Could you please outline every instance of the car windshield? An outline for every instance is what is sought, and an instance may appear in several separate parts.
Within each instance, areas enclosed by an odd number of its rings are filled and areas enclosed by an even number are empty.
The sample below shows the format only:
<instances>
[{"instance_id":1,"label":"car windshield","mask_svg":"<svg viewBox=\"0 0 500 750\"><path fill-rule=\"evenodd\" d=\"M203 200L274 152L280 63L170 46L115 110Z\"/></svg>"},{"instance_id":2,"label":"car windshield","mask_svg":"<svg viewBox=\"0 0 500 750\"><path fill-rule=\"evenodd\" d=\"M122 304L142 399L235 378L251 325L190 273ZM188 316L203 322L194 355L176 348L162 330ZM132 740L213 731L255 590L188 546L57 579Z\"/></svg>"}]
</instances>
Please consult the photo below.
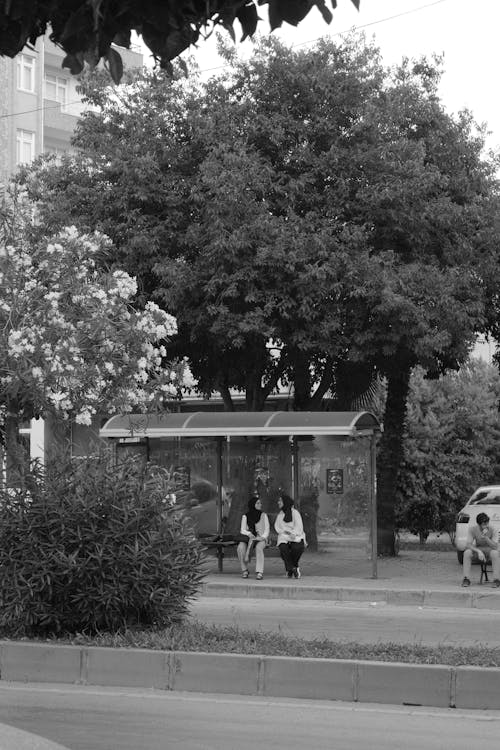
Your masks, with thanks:
<instances>
[{"instance_id":1,"label":"car windshield","mask_svg":"<svg viewBox=\"0 0 500 750\"><path fill-rule=\"evenodd\" d=\"M470 504L473 505L500 505L500 490L493 491L491 490L489 491L483 491L479 492L471 499Z\"/></svg>"}]
</instances>

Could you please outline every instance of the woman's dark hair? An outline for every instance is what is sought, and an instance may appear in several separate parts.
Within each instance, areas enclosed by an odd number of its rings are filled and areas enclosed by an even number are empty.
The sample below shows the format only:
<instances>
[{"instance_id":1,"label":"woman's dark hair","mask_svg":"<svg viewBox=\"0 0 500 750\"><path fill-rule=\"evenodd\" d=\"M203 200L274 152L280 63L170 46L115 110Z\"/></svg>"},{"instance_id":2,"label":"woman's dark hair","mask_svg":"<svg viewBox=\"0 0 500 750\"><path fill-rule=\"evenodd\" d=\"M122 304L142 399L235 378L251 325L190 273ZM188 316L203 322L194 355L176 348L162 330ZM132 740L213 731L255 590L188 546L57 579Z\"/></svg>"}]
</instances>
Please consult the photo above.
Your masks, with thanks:
<instances>
[{"instance_id":1,"label":"woman's dark hair","mask_svg":"<svg viewBox=\"0 0 500 750\"><path fill-rule=\"evenodd\" d=\"M489 517L486 513L482 512L477 515L476 522L477 524L488 523L489 523Z\"/></svg>"},{"instance_id":2,"label":"woman's dark hair","mask_svg":"<svg viewBox=\"0 0 500 750\"><path fill-rule=\"evenodd\" d=\"M288 523L292 521L292 509L294 505L294 501L289 495L285 494L281 494L280 497L282 501L283 505L284 521Z\"/></svg>"},{"instance_id":3,"label":"woman's dark hair","mask_svg":"<svg viewBox=\"0 0 500 750\"><path fill-rule=\"evenodd\" d=\"M253 535L257 536L255 525L261 519L262 511L255 508L255 503L260 500L259 496L254 494L250 498L248 502L248 506L246 514L247 524L249 529Z\"/></svg>"}]
</instances>

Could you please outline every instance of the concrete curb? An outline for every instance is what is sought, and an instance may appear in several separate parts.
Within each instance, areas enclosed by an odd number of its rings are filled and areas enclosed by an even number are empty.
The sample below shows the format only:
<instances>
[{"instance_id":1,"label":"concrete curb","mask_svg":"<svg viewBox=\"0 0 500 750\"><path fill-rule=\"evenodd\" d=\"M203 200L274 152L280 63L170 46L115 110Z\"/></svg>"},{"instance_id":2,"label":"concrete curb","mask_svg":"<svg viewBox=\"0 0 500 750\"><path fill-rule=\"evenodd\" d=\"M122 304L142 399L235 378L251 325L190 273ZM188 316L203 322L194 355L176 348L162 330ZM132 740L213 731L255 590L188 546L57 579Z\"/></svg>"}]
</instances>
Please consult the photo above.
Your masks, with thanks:
<instances>
[{"instance_id":1,"label":"concrete curb","mask_svg":"<svg viewBox=\"0 0 500 750\"><path fill-rule=\"evenodd\" d=\"M232 583L222 582L203 582L199 595L206 597L231 598L248 598L339 601L344 602L358 602L362 601L381 602L391 605L439 607L449 608L458 607L500 611L500 591L486 591L423 589L399 589L378 587L344 586L301 585L296 582L292 585L288 584L249 583L239 582Z\"/></svg>"},{"instance_id":2,"label":"concrete curb","mask_svg":"<svg viewBox=\"0 0 500 750\"><path fill-rule=\"evenodd\" d=\"M4 681L61 683L160 689L174 691L226 693L321 700L351 701L405 705L466 708L471 709L500 709L500 669L360 661L191 652L170 652L157 650L69 646L0 641L0 679Z\"/></svg>"}]
</instances>

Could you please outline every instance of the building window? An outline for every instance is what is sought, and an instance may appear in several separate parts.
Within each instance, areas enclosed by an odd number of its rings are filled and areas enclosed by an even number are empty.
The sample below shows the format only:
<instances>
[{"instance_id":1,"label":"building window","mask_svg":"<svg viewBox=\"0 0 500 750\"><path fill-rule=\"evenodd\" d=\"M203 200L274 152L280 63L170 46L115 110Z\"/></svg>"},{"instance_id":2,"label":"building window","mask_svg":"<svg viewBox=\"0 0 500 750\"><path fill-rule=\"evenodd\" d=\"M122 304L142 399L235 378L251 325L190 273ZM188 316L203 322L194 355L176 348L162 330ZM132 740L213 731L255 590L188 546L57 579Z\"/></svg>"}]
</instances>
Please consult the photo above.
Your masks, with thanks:
<instances>
[{"instance_id":1,"label":"building window","mask_svg":"<svg viewBox=\"0 0 500 750\"><path fill-rule=\"evenodd\" d=\"M23 54L19 54L17 57L17 89L33 93L35 90L35 58L31 56Z\"/></svg>"},{"instance_id":2,"label":"building window","mask_svg":"<svg viewBox=\"0 0 500 750\"><path fill-rule=\"evenodd\" d=\"M16 135L16 147L17 151L16 156L17 160L17 164L25 164L33 161L35 154L35 132L18 129Z\"/></svg>"},{"instance_id":3,"label":"building window","mask_svg":"<svg viewBox=\"0 0 500 750\"><path fill-rule=\"evenodd\" d=\"M67 79L53 75L46 74L45 79L45 98L49 100L59 102L62 109L67 103L67 86L68 82Z\"/></svg>"}]
</instances>

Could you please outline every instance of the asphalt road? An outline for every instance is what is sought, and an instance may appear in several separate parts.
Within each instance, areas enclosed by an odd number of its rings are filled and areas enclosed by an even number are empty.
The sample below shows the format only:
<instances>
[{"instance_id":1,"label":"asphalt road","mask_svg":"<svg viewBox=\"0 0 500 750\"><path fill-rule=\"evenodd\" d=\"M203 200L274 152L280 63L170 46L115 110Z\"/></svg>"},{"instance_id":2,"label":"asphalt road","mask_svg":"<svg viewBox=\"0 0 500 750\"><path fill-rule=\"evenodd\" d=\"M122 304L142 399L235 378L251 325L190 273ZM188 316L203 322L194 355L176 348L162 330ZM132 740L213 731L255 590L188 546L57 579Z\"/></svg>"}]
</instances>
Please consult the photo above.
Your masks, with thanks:
<instances>
[{"instance_id":1,"label":"asphalt road","mask_svg":"<svg viewBox=\"0 0 500 750\"><path fill-rule=\"evenodd\" d=\"M392 642L401 644L420 643L424 645L451 645L459 646L485 644L492 646L500 646L500 612L468 608L449 607L443 608L391 605L380 602L336 602L313 600L256 599L203 597L193 602L190 612L193 618L209 624L230 624L268 631L275 631L308 639L325 637L337 641L355 641L364 644L382 642Z\"/></svg>"},{"instance_id":2,"label":"asphalt road","mask_svg":"<svg viewBox=\"0 0 500 750\"><path fill-rule=\"evenodd\" d=\"M12 684L0 686L0 721L28 731L35 732L72 750L256 750L303 750L308 747L317 750L400 750L464 750L480 746L482 750L497 750L500 731L500 712L410 708L363 704L273 699L235 696L165 693L150 691L47 685L42 686Z\"/></svg>"}]
</instances>

